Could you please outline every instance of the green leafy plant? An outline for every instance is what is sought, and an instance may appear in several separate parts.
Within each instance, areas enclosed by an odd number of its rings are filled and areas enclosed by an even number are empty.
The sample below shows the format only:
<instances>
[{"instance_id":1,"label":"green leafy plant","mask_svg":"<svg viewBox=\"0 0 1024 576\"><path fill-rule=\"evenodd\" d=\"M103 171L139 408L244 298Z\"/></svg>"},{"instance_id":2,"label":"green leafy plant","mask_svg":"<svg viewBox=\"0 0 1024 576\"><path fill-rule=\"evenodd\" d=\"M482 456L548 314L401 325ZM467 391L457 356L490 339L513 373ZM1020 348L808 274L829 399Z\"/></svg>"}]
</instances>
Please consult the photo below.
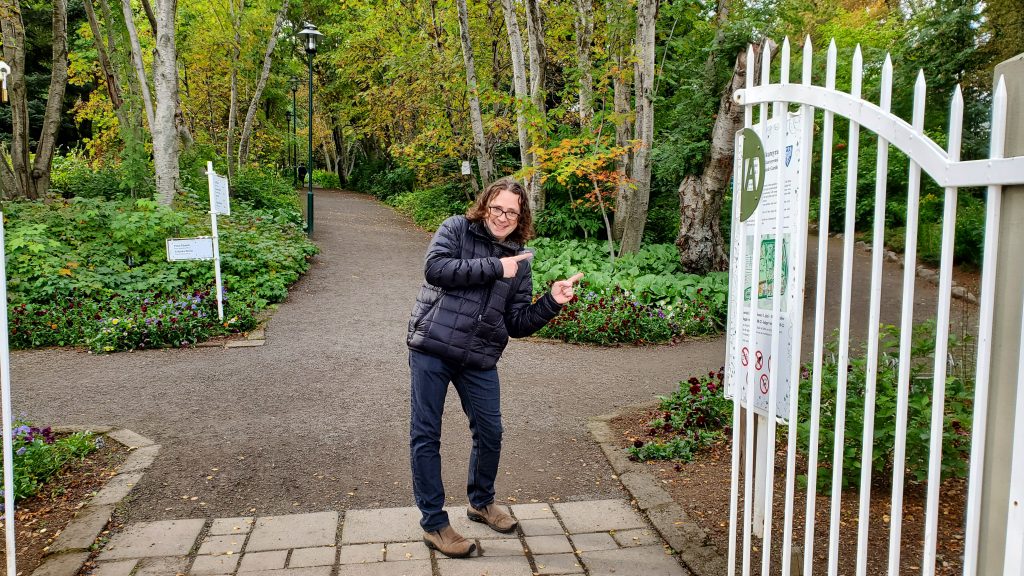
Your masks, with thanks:
<instances>
[{"instance_id":1,"label":"green leafy plant","mask_svg":"<svg viewBox=\"0 0 1024 576\"><path fill-rule=\"evenodd\" d=\"M15 501L35 495L47 481L68 462L74 459L80 459L97 449L97 440L91 432L80 432L57 438L49 427L39 428L27 422L17 421L10 432L13 443L13 489ZM0 492L0 502L4 498Z\"/></svg>"},{"instance_id":2,"label":"green leafy plant","mask_svg":"<svg viewBox=\"0 0 1024 576\"><path fill-rule=\"evenodd\" d=\"M648 423L648 436L653 439L646 441L638 439L627 450L632 458L639 460L668 460L691 461L697 452L724 438L729 432L729 423L732 412L732 402L723 396L723 369L680 382L678 388L672 395L660 398L659 409L663 414Z\"/></svg>"},{"instance_id":3,"label":"green leafy plant","mask_svg":"<svg viewBox=\"0 0 1024 576\"><path fill-rule=\"evenodd\" d=\"M859 486L862 457L862 439L868 366L866 352L851 359L847 367L837 365L837 341L833 339L828 343L822 369L817 485L826 490L830 488L834 452L836 405L839 371L845 369L847 377L845 440L843 450L843 487ZM932 359L936 339L934 320L915 326L912 337L906 439L906 468L910 479L919 483L927 478L931 431ZM871 460L872 469L880 480L891 479L896 440L895 425L897 414L899 362L899 332L897 326L883 325L880 332L873 447ZM966 476L969 455L973 383L954 376L946 378L941 467L943 478ZM809 366L805 366L801 380L797 430L800 447L805 453L809 444L812 384ZM948 350L952 357L960 357L963 341L951 336Z\"/></svg>"},{"instance_id":4,"label":"green leafy plant","mask_svg":"<svg viewBox=\"0 0 1024 576\"><path fill-rule=\"evenodd\" d=\"M316 169L313 171L313 181L316 186L323 188L340 188L340 178L337 173Z\"/></svg>"}]
</instances>

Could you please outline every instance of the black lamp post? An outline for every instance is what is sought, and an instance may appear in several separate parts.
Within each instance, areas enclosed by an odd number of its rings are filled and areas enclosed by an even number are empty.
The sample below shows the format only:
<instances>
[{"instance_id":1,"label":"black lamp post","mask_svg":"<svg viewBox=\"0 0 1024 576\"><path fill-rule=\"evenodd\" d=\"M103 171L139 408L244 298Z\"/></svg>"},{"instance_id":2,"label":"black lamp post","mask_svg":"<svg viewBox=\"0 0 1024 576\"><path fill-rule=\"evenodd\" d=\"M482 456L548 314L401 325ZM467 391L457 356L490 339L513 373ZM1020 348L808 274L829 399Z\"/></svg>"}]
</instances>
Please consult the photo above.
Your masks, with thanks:
<instances>
[{"instance_id":1,"label":"black lamp post","mask_svg":"<svg viewBox=\"0 0 1024 576\"><path fill-rule=\"evenodd\" d=\"M297 148L296 135L298 119L296 105L296 94L299 83L299 79L293 75L289 80L289 85L292 95L292 105L291 114L292 122L290 126L289 139L289 159L293 173L293 186L298 185Z\"/></svg>"},{"instance_id":2,"label":"black lamp post","mask_svg":"<svg viewBox=\"0 0 1024 576\"><path fill-rule=\"evenodd\" d=\"M313 58L316 53L318 41L323 36L313 24L307 22L298 34L301 39L308 58L309 89L308 96L309 100L308 109L308 160L307 173L309 180L307 199L307 234L311 237L314 230L313 162L312 158L313 122Z\"/></svg>"},{"instance_id":3,"label":"black lamp post","mask_svg":"<svg viewBox=\"0 0 1024 576\"><path fill-rule=\"evenodd\" d=\"M285 165L290 167L294 172L294 165L292 161L292 135L291 131L292 129L293 117L291 109L286 109L285 113L287 122L287 148ZM294 176L293 178L293 187L294 185Z\"/></svg>"}]
</instances>

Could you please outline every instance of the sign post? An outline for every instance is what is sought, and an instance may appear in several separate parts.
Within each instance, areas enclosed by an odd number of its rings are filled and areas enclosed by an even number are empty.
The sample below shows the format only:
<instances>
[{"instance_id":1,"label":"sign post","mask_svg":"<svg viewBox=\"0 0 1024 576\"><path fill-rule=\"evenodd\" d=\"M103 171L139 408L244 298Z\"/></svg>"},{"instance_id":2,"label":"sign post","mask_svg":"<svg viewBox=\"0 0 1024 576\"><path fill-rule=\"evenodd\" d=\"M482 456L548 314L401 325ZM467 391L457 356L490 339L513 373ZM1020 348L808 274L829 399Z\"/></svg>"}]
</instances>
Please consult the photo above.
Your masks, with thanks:
<instances>
[{"instance_id":1,"label":"sign post","mask_svg":"<svg viewBox=\"0 0 1024 576\"><path fill-rule=\"evenodd\" d=\"M217 224L217 214L230 215L229 193L228 182L226 178L215 174L212 161L207 164L207 171L209 183L211 224L213 253L219 319L222 323L224 318L223 309L223 292L220 268L219 239Z\"/></svg>"},{"instance_id":2,"label":"sign post","mask_svg":"<svg viewBox=\"0 0 1024 576\"><path fill-rule=\"evenodd\" d=\"M3 460L4 500L4 523L6 542L7 574L11 576L16 574L15 520L13 466L13 439L11 433L13 428L11 404L8 319L6 283L6 261L3 222L3 214L0 212L0 385L2 389Z\"/></svg>"}]
</instances>

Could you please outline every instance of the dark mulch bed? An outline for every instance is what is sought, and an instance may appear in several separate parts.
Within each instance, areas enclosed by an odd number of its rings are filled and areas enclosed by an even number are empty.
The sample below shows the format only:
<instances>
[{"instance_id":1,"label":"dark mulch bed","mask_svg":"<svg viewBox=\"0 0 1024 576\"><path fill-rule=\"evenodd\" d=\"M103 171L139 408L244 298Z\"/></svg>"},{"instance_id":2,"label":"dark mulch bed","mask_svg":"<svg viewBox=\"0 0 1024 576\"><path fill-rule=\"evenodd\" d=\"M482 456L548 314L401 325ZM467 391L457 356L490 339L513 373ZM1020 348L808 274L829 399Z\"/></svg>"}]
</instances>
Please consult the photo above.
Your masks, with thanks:
<instances>
[{"instance_id":1,"label":"dark mulch bed","mask_svg":"<svg viewBox=\"0 0 1024 576\"><path fill-rule=\"evenodd\" d=\"M18 574L31 574L41 563L46 551L79 510L83 508L97 491L101 489L116 472L117 467L125 460L129 451L119 443L107 440L101 448L80 461L70 462L34 496L17 502L15 513L16 525L16 554ZM6 565L6 549L0 542L0 565Z\"/></svg>"},{"instance_id":2,"label":"dark mulch bed","mask_svg":"<svg viewBox=\"0 0 1024 576\"><path fill-rule=\"evenodd\" d=\"M731 440L714 445L689 463L663 461L644 463L648 471L658 479L676 502L704 529L710 541L725 558L728 552L729 512L732 455ZM966 491L966 480L950 478L941 485L936 573L949 576L962 573ZM926 484L908 484L904 491L903 520L900 573L920 573L926 502ZM882 485L872 486L869 527L867 575L881 576L887 573L889 542L890 490ZM839 574L853 574L856 563L860 490L848 489L842 492L839 535ZM785 440L781 440L776 457L772 550L772 574L781 571L781 545L784 532L785 464ZM648 422L661 412L652 408L625 413L610 423L624 450L637 439L648 441L658 438L648 434ZM827 574L831 496L818 491L815 508L816 524L814 538L814 573ZM797 487L794 505L794 546L803 547L806 503L806 492ZM752 539L751 574L761 574L761 541ZM741 468L738 516L741 523L743 515L743 481ZM742 568L742 539L738 538L737 570ZM805 473L807 465L798 458L797 474ZM794 563L803 563L803 553L794 553Z\"/></svg>"}]
</instances>

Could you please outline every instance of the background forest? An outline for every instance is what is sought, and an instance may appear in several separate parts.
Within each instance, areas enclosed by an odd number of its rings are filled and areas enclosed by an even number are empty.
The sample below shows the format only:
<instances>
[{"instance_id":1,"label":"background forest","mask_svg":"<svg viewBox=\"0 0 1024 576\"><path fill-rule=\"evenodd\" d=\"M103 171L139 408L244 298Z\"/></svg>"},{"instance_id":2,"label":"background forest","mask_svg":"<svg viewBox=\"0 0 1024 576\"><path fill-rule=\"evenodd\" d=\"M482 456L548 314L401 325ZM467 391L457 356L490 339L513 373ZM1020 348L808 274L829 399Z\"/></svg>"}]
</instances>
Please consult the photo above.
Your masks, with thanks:
<instances>
[{"instance_id":1,"label":"background forest","mask_svg":"<svg viewBox=\"0 0 1024 576\"><path fill-rule=\"evenodd\" d=\"M987 147L987 118L994 64L1024 51L1024 15L1017 0L637 0L630 2L579 0L403 0L398 2L309 0L0 0L0 14L11 106L0 107L0 182L7 217L13 305L45 307L59 293L109 303L106 293L148 291L161 298L203 292L208 273L141 269L162 262L163 237L201 232L206 160L230 177L240 230L272 225L289 265L252 263L243 249L228 276L253 311L282 297L287 286L257 290L261 266L301 273L315 247L302 237L295 168L306 163L311 87L313 183L372 193L429 228L460 211L483 185L510 173L526 182L549 267L536 274L543 279L589 255L602 274L587 274L597 296L619 290L625 303L652 305L651 315L707 297L711 313L692 313L695 334L711 332L721 320L728 231L728 185L732 139L742 117L727 97L747 72L740 53L767 38L811 39L819 56L833 37L839 49L838 88L849 84L851 55L858 44L864 52L866 98L877 99L881 62L889 52L896 68L893 110L908 119L916 70L926 71L929 95L925 132L941 144L953 88L961 83L967 100L964 158L978 157ZM979 262L983 199L976 193L962 193L956 258L967 264ZM900 248L907 159L896 153L890 163L887 243ZM943 207L932 182L922 192L921 258L938 258L938 245L929 248ZM324 33L307 76L307 54L297 34L308 21ZM874 167L861 161L860 189L874 190ZM92 341L98 349L112 346L94 333L44 343ZM873 210L871 194L861 194L856 213L866 223ZM845 211L841 179L835 178L831 212ZM873 158L874 138L863 134L862 158ZM834 147L843 149L846 130L839 124ZM817 57L815 74L822 77L824 57ZM151 344L195 341L183 336Z\"/></svg>"}]
</instances>

